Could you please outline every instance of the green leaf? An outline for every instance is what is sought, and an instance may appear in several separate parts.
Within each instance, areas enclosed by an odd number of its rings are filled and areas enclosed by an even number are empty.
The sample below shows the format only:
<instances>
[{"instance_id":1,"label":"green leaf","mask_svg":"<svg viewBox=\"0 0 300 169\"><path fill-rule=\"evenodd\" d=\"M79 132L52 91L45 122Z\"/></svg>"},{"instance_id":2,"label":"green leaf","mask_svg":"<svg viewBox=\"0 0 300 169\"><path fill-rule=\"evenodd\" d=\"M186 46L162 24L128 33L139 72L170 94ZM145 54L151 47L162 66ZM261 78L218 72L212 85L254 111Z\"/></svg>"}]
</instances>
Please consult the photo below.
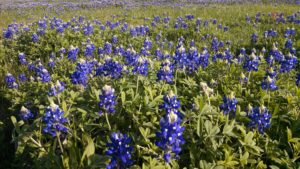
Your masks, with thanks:
<instances>
[{"instance_id":1,"label":"green leaf","mask_svg":"<svg viewBox=\"0 0 300 169\"><path fill-rule=\"evenodd\" d=\"M91 137L86 133L84 133L83 136L83 140L85 144L85 149L83 154L81 158L81 165L85 159L89 159L93 154L94 156L95 150L95 148L94 143Z\"/></svg>"}]
</instances>

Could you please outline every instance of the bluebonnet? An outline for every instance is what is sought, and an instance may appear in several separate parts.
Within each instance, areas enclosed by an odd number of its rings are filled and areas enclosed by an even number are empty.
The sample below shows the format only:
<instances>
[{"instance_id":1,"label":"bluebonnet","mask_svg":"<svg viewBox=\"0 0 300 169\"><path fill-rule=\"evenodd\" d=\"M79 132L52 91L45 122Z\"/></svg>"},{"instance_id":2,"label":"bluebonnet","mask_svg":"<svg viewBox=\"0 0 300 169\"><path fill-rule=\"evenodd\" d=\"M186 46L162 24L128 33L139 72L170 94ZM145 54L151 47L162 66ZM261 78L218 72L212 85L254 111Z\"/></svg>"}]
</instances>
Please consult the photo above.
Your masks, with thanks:
<instances>
[{"instance_id":1,"label":"bluebonnet","mask_svg":"<svg viewBox=\"0 0 300 169\"><path fill-rule=\"evenodd\" d=\"M71 45L68 52L68 59L72 61L76 61L77 60L77 56L79 52L79 48L77 47L75 47Z\"/></svg>"},{"instance_id":2,"label":"bluebonnet","mask_svg":"<svg viewBox=\"0 0 300 169\"><path fill-rule=\"evenodd\" d=\"M251 36L251 40L253 43L257 43L257 39L258 37L256 33L253 33Z\"/></svg>"},{"instance_id":3,"label":"bluebonnet","mask_svg":"<svg viewBox=\"0 0 300 169\"><path fill-rule=\"evenodd\" d=\"M197 18L196 22L196 26L200 26L202 22L201 18Z\"/></svg>"},{"instance_id":4,"label":"bluebonnet","mask_svg":"<svg viewBox=\"0 0 300 169\"><path fill-rule=\"evenodd\" d=\"M130 32L130 33L132 37L136 37L137 36L137 32L135 28L131 27Z\"/></svg>"},{"instance_id":5,"label":"bluebonnet","mask_svg":"<svg viewBox=\"0 0 300 169\"><path fill-rule=\"evenodd\" d=\"M179 109L181 105L180 102L180 100L178 100L176 95L171 91L166 95L165 94L163 98L164 102L159 106L160 109L164 109L166 112L168 114L172 112L176 113L180 118L183 118L183 114L179 112L178 108Z\"/></svg>"},{"instance_id":6,"label":"bluebonnet","mask_svg":"<svg viewBox=\"0 0 300 169\"><path fill-rule=\"evenodd\" d=\"M219 51L218 50L219 42L217 38L215 37L214 37L211 44L211 50L215 52Z\"/></svg>"},{"instance_id":7,"label":"bluebonnet","mask_svg":"<svg viewBox=\"0 0 300 169\"><path fill-rule=\"evenodd\" d=\"M212 60L214 62L218 61L216 60L219 59L223 59L223 54L224 54L226 53L222 53L218 51L218 52L213 55Z\"/></svg>"},{"instance_id":8,"label":"bluebonnet","mask_svg":"<svg viewBox=\"0 0 300 169\"><path fill-rule=\"evenodd\" d=\"M37 75L39 80L40 80L44 83L52 81L51 80L51 76L47 69L40 63L39 64L35 69L36 75Z\"/></svg>"},{"instance_id":9,"label":"bluebonnet","mask_svg":"<svg viewBox=\"0 0 300 169\"><path fill-rule=\"evenodd\" d=\"M296 85L299 86L300 84L300 73L298 73L296 77Z\"/></svg>"},{"instance_id":10,"label":"bluebonnet","mask_svg":"<svg viewBox=\"0 0 300 169\"><path fill-rule=\"evenodd\" d=\"M246 77L244 73L241 73L239 80L240 83L247 83L248 82L248 78Z\"/></svg>"},{"instance_id":11,"label":"bluebonnet","mask_svg":"<svg viewBox=\"0 0 300 169\"><path fill-rule=\"evenodd\" d=\"M93 25L90 23L88 23L83 26L83 31L85 36L92 34L94 31Z\"/></svg>"},{"instance_id":12,"label":"bluebonnet","mask_svg":"<svg viewBox=\"0 0 300 169\"><path fill-rule=\"evenodd\" d=\"M150 54L150 52L146 49L148 48L142 47L140 51L140 54L144 56L149 56Z\"/></svg>"},{"instance_id":13,"label":"bluebonnet","mask_svg":"<svg viewBox=\"0 0 300 169\"><path fill-rule=\"evenodd\" d=\"M223 30L225 31L223 32L227 32L229 29L229 27L228 26L224 26Z\"/></svg>"},{"instance_id":14,"label":"bluebonnet","mask_svg":"<svg viewBox=\"0 0 300 169\"><path fill-rule=\"evenodd\" d=\"M6 83L8 87L8 88L15 89L19 87L18 84L17 84L15 79L13 75L9 73L8 73L5 78Z\"/></svg>"},{"instance_id":15,"label":"bluebonnet","mask_svg":"<svg viewBox=\"0 0 300 169\"><path fill-rule=\"evenodd\" d=\"M165 81L170 84L171 83L173 82L173 76L174 78L173 71L173 67L169 61L167 60L161 64L161 67L157 74L157 77L159 81Z\"/></svg>"},{"instance_id":16,"label":"bluebonnet","mask_svg":"<svg viewBox=\"0 0 300 169\"><path fill-rule=\"evenodd\" d=\"M248 116L251 120L249 124L247 125L251 128L258 128L259 133L263 134L265 130L269 128L271 124L270 120L272 115L268 112L268 109L263 106L261 107L256 107L254 108L250 107L249 109Z\"/></svg>"},{"instance_id":17,"label":"bluebonnet","mask_svg":"<svg viewBox=\"0 0 300 169\"><path fill-rule=\"evenodd\" d=\"M292 28L293 29L287 28L285 32L285 37L287 38L291 36L295 36L295 30L296 29Z\"/></svg>"},{"instance_id":18,"label":"bluebonnet","mask_svg":"<svg viewBox=\"0 0 300 169\"><path fill-rule=\"evenodd\" d=\"M278 68L274 67L270 67L266 72L266 76L268 76L272 78L272 79L277 77L277 74L276 69Z\"/></svg>"},{"instance_id":19,"label":"bluebonnet","mask_svg":"<svg viewBox=\"0 0 300 169\"><path fill-rule=\"evenodd\" d=\"M63 117L64 113L59 107L59 106L53 103L50 103L52 104L45 109L45 113L43 117L43 121L45 124L45 126L43 128L43 132L49 134L53 137L56 137L58 133L62 134L66 134L68 130L66 126L63 124L67 122L67 118Z\"/></svg>"},{"instance_id":20,"label":"bluebonnet","mask_svg":"<svg viewBox=\"0 0 300 169\"><path fill-rule=\"evenodd\" d=\"M172 158L179 158L179 154L181 151L181 147L185 142L185 141L182 135L183 135L183 132L186 128L180 125L181 121L177 114L172 111L163 117L162 117L160 121L160 128L161 126L160 132L157 132L156 135L159 140L160 141L156 141L156 145L162 149L163 149L164 153L163 158L164 156L165 161L169 163L169 161L170 163Z\"/></svg>"},{"instance_id":21,"label":"bluebonnet","mask_svg":"<svg viewBox=\"0 0 300 169\"><path fill-rule=\"evenodd\" d=\"M198 63L201 67L202 66L203 69L207 67L209 63L209 58L210 56L206 47L204 47L202 52L199 56L199 60Z\"/></svg>"},{"instance_id":22,"label":"bluebonnet","mask_svg":"<svg viewBox=\"0 0 300 169\"><path fill-rule=\"evenodd\" d=\"M220 109L223 111L224 115L226 115L230 113L233 113L233 116L235 116L236 110L236 106L238 102L236 98L234 96L232 92L229 97L225 96L223 98L223 104L220 105Z\"/></svg>"},{"instance_id":23,"label":"bluebonnet","mask_svg":"<svg viewBox=\"0 0 300 169\"><path fill-rule=\"evenodd\" d=\"M63 26L64 25L59 25L56 29L57 33L63 33L65 29Z\"/></svg>"},{"instance_id":24,"label":"bluebonnet","mask_svg":"<svg viewBox=\"0 0 300 169\"><path fill-rule=\"evenodd\" d=\"M66 53L66 50L63 46L61 49L60 47L59 54L61 55Z\"/></svg>"},{"instance_id":25,"label":"bluebonnet","mask_svg":"<svg viewBox=\"0 0 300 169\"><path fill-rule=\"evenodd\" d=\"M88 81L89 77L88 79L88 74L91 73L92 69L90 64L86 61L82 59L79 59L81 60L77 63L76 70L71 76L70 79L71 77L71 82L74 84L79 84L85 86L87 85Z\"/></svg>"},{"instance_id":26,"label":"bluebonnet","mask_svg":"<svg viewBox=\"0 0 300 169\"><path fill-rule=\"evenodd\" d=\"M163 55L160 49L158 48L157 48L154 53L154 54L157 58L162 59Z\"/></svg>"},{"instance_id":27,"label":"bluebonnet","mask_svg":"<svg viewBox=\"0 0 300 169\"><path fill-rule=\"evenodd\" d=\"M147 76L148 74L149 61L148 60L143 58L139 58L132 71L134 75L135 74L141 74L143 76Z\"/></svg>"},{"instance_id":28,"label":"bluebonnet","mask_svg":"<svg viewBox=\"0 0 300 169\"><path fill-rule=\"evenodd\" d=\"M116 100L115 91L111 86L105 85L102 89L102 94L99 96L100 100L99 104L98 104L100 109L99 114L102 115L104 113L109 113L111 114L116 112L115 107L117 103Z\"/></svg>"},{"instance_id":29,"label":"bluebonnet","mask_svg":"<svg viewBox=\"0 0 300 169\"><path fill-rule=\"evenodd\" d=\"M146 38L144 41L144 46L142 46L146 49L151 49L152 48L152 44L151 40L147 37Z\"/></svg>"},{"instance_id":30,"label":"bluebonnet","mask_svg":"<svg viewBox=\"0 0 300 169\"><path fill-rule=\"evenodd\" d=\"M63 82L59 82L61 81L57 80L55 85L52 84L48 93L50 97L51 96L56 96L60 93L64 91L65 87L65 83Z\"/></svg>"},{"instance_id":31,"label":"bluebonnet","mask_svg":"<svg viewBox=\"0 0 300 169\"><path fill-rule=\"evenodd\" d=\"M114 35L112 38L112 42L113 44L117 44L118 43L118 39L117 35Z\"/></svg>"},{"instance_id":32,"label":"bluebonnet","mask_svg":"<svg viewBox=\"0 0 300 169\"><path fill-rule=\"evenodd\" d=\"M280 68L280 72L284 72L285 73L289 72L293 69L294 69L298 61L296 56L295 56L290 53L289 54L285 56L284 61L283 59L280 63L281 67Z\"/></svg>"},{"instance_id":33,"label":"bluebonnet","mask_svg":"<svg viewBox=\"0 0 300 169\"><path fill-rule=\"evenodd\" d=\"M111 43L107 42L104 44L104 49L103 49L105 54L111 54L112 52L112 47Z\"/></svg>"},{"instance_id":34,"label":"bluebonnet","mask_svg":"<svg viewBox=\"0 0 300 169\"><path fill-rule=\"evenodd\" d=\"M108 169L115 169L113 168L123 169L127 168L133 164L133 162L131 159L131 154L133 150L133 148L134 147L130 146L131 140L131 138L126 135L119 132L114 132L116 133L112 133L110 137L111 143L108 143L107 145L108 149L105 154L112 157L110 163L105 167Z\"/></svg>"},{"instance_id":35,"label":"bluebonnet","mask_svg":"<svg viewBox=\"0 0 300 169\"><path fill-rule=\"evenodd\" d=\"M179 44L177 45L181 47L177 47L176 51L175 52L174 59L175 63L178 67L182 69L186 67L189 61L188 56L188 54L185 49L182 45Z\"/></svg>"},{"instance_id":36,"label":"bluebonnet","mask_svg":"<svg viewBox=\"0 0 300 169\"><path fill-rule=\"evenodd\" d=\"M229 63L231 63L233 58L233 54L232 56L230 49L229 51L229 48L226 48L223 53L223 59Z\"/></svg>"},{"instance_id":37,"label":"bluebonnet","mask_svg":"<svg viewBox=\"0 0 300 169\"><path fill-rule=\"evenodd\" d=\"M38 24L39 28L46 29L47 27L47 21L44 19L42 19L38 21Z\"/></svg>"},{"instance_id":38,"label":"bluebonnet","mask_svg":"<svg viewBox=\"0 0 300 169\"><path fill-rule=\"evenodd\" d=\"M12 36L16 33L15 32L12 26L10 26L5 30L3 32L3 37L7 39L10 39L14 37Z\"/></svg>"},{"instance_id":39,"label":"bluebonnet","mask_svg":"<svg viewBox=\"0 0 300 169\"><path fill-rule=\"evenodd\" d=\"M290 53L294 55L296 55L297 52L295 48L294 47L290 49Z\"/></svg>"},{"instance_id":40,"label":"bluebonnet","mask_svg":"<svg viewBox=\"0 0 300 169\"><path fill-rule=\"evenodd\" d=\"M26 65L27 63L26 58L24 53L19 53L18 57L21 64Z\"/></svg>"},{"instance_id":41,"label":"bluebonnet","mask_svg":"<svg viewBox=\"0 0 300 169\"><path fill-rule=\"evenodd\" d=\"M95 49L95 47L93 43L89 43L88 45L87 43L84 54L86 57L92 57L93 55L93 53Z\"/></svg>"},{"instance_id":42,"label":"bluebonnet","mask_svg":"<svg viewBox=\"0 0 300 169\"><path fill-rule=\"evenodd\" d=\"M249 56L246 55L245 60L243 67L246 71L250 72L251 71L258 71L259 61L259 57L254 54L256 53L253 53Z\"/></svg>"},{"instance_id":43,"label":"bluebonnet","mask_svg":"<svg viewBox=\"0 0 300 169\"><path fill-rule=\"evenodd\" d=\"M288 49L292 49L293 45L293 41L291 39L287 39L285 43L285 48Z\"/></svg>"},{"instance_id":44,"label":"bluebonnet","mask_svg":"<svg viewBox=\"0 0 300 169\"><path fill-rule=\"evenodd\" d=\"M112 61L114 60L110 58L106 58L108 59L105 59L105 63L103 64L98 65L98 67L96 69L96 76L110 76L115 79L120 78L122 76L123 66L122 64L116 61Z\"/></svg>"},{"instance_id":45,"label":"bluebonnet","mask_svg":"<svg viewBox=\"0 0 300 169\"><path fill-rule=\"evenodd\" d=\"M187 20L193 20L194 19L194 15L190 14L189 14L185 16Z\"/></svg>"},{"instance_id":46,"label":"bluebonnet","mask_svg":"<svg viewBox=\"0 0 300 169\"><path fill-rule=\"evenodd\" d=\"M51 57L48 62L48 66L51 68L54 68L55 67L55 63L53 59Z\"/></svg>"},{"instance_id":47,"label":"bluebonnet","mask_svg":"<svg viewBox=\"0 0 300 169\"><path fill-rule=\"evenodd\" d=\"M18 78L20 82L24 82L27 81L27 77L26 77L25 73L21 73L18 77Z\"/></svg>"},{"instance_id":48,"label":"bluebonnet","mask_svg":"<svg viewBox=\"0 0 300 169\"><path fill-rule=\"evenodd\" d=\"M32 36L32 41L35 43L39 41L39 36L35 33L33 33Z\"/></svg>"},{"instance_id":49,"label":"bluebonnet","mask_svg":"<svg viewBox=\"0 0 300 169\"><path fill-rule=\"evenodd\" d=\"M21 119L26 121L34 117L33 113L28 109L26 107L22 106L20 112L20 117Z\"/></svg>"},{"instance_id":50,"label":"bluebonnet","mask_svg":"<svg viewBox=\"0 0 300 169\"><path fill-rule=\"evenodd\" d=\"M127 65L133 65L131 66L135 65L138 60L139 56L133 49L128 49L126 50L128 51L124 52L125 62Z\"/></svg>"},{"instance_id":51,"label":"bluebonnet","mask_svg":"<svg viewBox=\"0 0 300 169\"><path fill-rule=\"evenodd\" d=\"M271 56L275 59L275 61L279 62L283 60L284 60L284 55L280 52L282 51L279 51L275 44L274 44L272 49L269 54ZM268 61L267 62L271 65Z\"/></svg>"},{"instance_id":52,"label":"bluebonnet","mask_svg":"<svg viewBox=\"0 0 300 169\"><path fill-rule=\"evenodd\" d=\"M276 37L278 35L277 31L276 31L272 29L269 30L264 32L264 35L266 38L271 37Z\"/></svg>"},{"instance_id":53,"label":"bluebonnet","mask_svg":"<svg viewBox=\"0 0 300 169\"><path fill-rule=\"evenodd\" d=\"M277 90L278 88L275 83L275 80L273 79L269 76L267 76L261 84L263 90L270 90L268 89L273 90Z\"/></svg>"},{"instance_id":54,"label":"bluebonnet","mask_svg":"<svg viewBox=\"0 0 300 169\"><path fill-rule=\"evenodd\" d=\"M38 28L37 30L37 34L41 36L45 35L45 29L42 29Z\"/></svg>"}]
</instances>

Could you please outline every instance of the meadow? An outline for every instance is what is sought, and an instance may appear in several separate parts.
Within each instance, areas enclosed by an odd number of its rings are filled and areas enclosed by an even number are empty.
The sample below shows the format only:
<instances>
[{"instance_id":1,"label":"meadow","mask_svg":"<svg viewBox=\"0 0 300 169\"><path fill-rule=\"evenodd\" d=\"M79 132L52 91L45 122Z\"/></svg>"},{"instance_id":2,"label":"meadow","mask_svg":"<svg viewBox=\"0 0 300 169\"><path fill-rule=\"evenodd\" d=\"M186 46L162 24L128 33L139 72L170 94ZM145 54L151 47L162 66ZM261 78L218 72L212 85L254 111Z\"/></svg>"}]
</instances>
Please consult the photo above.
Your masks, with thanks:
<instances>
[{"instance_id":1,"label":"meadow","mask_svg":"<svg viewBox=\"0 0 300 169\"><path fill-rule=\"evenodd\" d=\"M300 67L299 62L300 52L300 6L295 0L284 3L259 3L255 1L228 3L224 1L209 3L135 3L125 4L124 0L112 5L110 0L97 6L86 4L64 6L59 4L54 6L37 3L29 7L25 6L0 5L0 66L0 168L70 168L127 168L141 169L187 168L216 169L247 168L270 169L300 168Z\"/></svg>"}]
</instances>

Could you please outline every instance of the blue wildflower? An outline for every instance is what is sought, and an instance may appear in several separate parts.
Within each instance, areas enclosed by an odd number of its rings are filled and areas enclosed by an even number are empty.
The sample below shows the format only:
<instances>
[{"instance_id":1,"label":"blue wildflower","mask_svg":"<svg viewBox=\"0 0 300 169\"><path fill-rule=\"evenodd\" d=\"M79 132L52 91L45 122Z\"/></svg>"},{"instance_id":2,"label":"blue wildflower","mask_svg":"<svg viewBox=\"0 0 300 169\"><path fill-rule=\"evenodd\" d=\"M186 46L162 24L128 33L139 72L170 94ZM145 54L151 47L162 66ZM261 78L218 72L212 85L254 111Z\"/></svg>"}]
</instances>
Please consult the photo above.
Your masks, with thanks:
<instances>
[{"instance_id":1,"label":"blue wildflower","mask_svg":"<svg viewBox=\"0 0 300 169\"><path fill-rule=\"evenodd\" d=\"M142 75L143 76L147 76L148 74L148 70L149 62L148 60L143 58L139 58L135 66L132 71L134 73L132 74L137 74L137 73Z\"/></svg>"},{"instance_id":2,"label":"blue wildflower","mask_svg":"<svg viewBox=\"0 0 300 169\"><path fill-rule=\"evenodd\" d=\"M239 82L243 84L243 83L247 83L248 82L248 78L246 77L244 73L241 73L239 80Z\"/></svg>"},{"instance_id":3,"label":"blue wildflower","mask_svg":"<svg viewBox=\"0 0 300 169\"><path fill-rule=\"evenodd\" d=\"M65 83L61 82L58 80L57 81L55 85L52 84L51 86L48 94L50 95L48 96L56 96L60 93L64 91L65 87Z\"/></svg>"},{"instance_id":4,"label":"blue wildflower","mask_svg":"<svg viewBox=\"0 0 300 169\"><path fill-rule=\"evenodd\" d=\"M296 79L296 85L299 86L300 84L300 73L298 73Z\"/></svg>"},{"instance_id":5,"label":"blue wildflower","mask_svg":"<svg viewBox=\"0 0 300 169\"><path fill-rule=\"evenodd\" d=\"M27 63L26 58L24 53L19 53L18 57L21 64L26 65Z\"/></svg>"},{"instance_id":6,"label":"blue wildflower","mask_svg":"<svg viewBox=\"0 0 300 169\"><path fill-rule=\"evenodd\" d=\"M63 117L64 113L59 107L59 106L53 103L51 103L51 105L46 108L45 113L43 119L43 123L44 121L45 125L43 128L43 132L49 134L53 137L57 136L58 133L62 134L66 134L68 130L63 124L67 122L67 118Z\"/></svg>"},{"instance_id":7,"label":"blue wildflower","mask_svg":"<svg viewBox=\"0 0 300 169\"><path fill-rule=\"evenodd\" d=\"M33 33L32 36L32 41L35 43L39 41L39 36L35 33Z\"/></svg>"},{"instance_id":8,"label":"blue wildflower","mask_svg":"<svg viewBox=\"0 0 300 169\"><path fill-rule=\"evenodd\" d=\"M73 84L80 84L84 86L86 86L88 82L88 74L92 72L93 67L92 66L94 65L92 65L88 62L82 59L79 59L81 60L77 63L76 70L71 76L71 80Z\"/></svg>"},{"instance_id":9,"label":"blue wildflower","mask_svg":"<svg viewBox=\"0 0 300 169\"><path fill-rule=\"evenodd\" d=\"M215 37L214 37L211 44L211 50L215 52L219 51L218 50L218 48L219 44L218 46L219 42L218 39Z\"/></svg>"},{"instance_id":10,"label":"blue wildflower","mask_svg":"<svg viewBox=\"0 0 300 169\"><path fill-rule=\"evenodd\" d=\"M75 47L71 45L69 49L68 55L68 59L72 61L76 61L77 60L77 56L79 52L79 48L77 47Z\"/></svg>"},{"instance_id":11,"label":"blue wildflower","mask_svg":"<svg viewBox=\"0 0 300 169\"><path fill-rule=\"evenodd\" d=\"M20 82L24 82L27 81L27 78L25 74L23 73L21 73L18 77L18 78Z\"/></svg>"},{"instance_id":12,"label":"blue wildflower","mask_svg":"<svg viewBox=\"0 0 300 169\"><path fill-rule=\"evenodd\" d=\"M251 40L253 43L257 43L257 39L258 37L256 33L253 33L251 36Z\"/></svg>"},{"instance_id":13,"label":"blue wildflower","mask_svg":"<svg viewBox=\"0 0 300 169\"><path fill-rule=\"evenodd\" d=\"M251 120L251 122L247 125L251 128L257 127L258 129L259 133L263 134L266 128L267 130L270 126L270 120L272 116L268 111L268 109L263 106L259 108L258 107L254 108L249 108L248 116Z\"/></svg>"},{"instance_id":14,"label":"blue wildflower","mask_svg":"<svg viewBox=\"0 0 300 169\"><path fill-rule=\"evenodd\" d=\"M296 57L290 53L289 54L285 56L284 61L283 59L280 63L281 67L280 68L280 72L284 72L285 73L289 72L293 69L294 69L297 63L298 62L297 57Z\"/></svg>"},{"instance_id":15,"label":"blue wildflower","mask_svg":"<svg viewBox=\"0 0 300 169\"><path fill-rule=\"evenodd\" d=\"M180 100L178 100L176 95L171 91L166 95L164 95L163 100L164 100L163 105L162 103L159 107L160 109L164 109L168 115L171 112L173 112L177 114L180 118L183 118L182 112L181 114L178 110L180 108L181 104L180 105Z\"/></svg>"},{"instance_id":16,"label":"blue wildflower","mask_svg":"<svg viewBox=\"0 0 300 169\"><path fill-rule=\"evenodd\" d=\"M114 35L112 38L112 42L113 44L117 44L118 43L118 39L117 35Z\"/></svg>"},{"instance_id":17,"label":"blue wildflower","mask_svg":"<svg viewBox=\"0 0 300 169\"><path fill-rule=\"evenodd\" d=\"M291 49L293 46L293 41L291 39L287 39L285 43L285 48L287 49Z\"/></svg>"},{"instance_id":18,"label":"blue wildflower","mask_svg":"<svg viewBox=\"0 0 300 169\"><path fill-rule=\"evenodd\" d=\"M156 135L160 141L156 141L156 145L162 149L163 149L164 153L164 157L165 161L169 163L169 161L170 163L172 158L178 159L179 158L179 154L181 151L181 147L185 142L185 141L182 135L184 130L185 130L185 127L181 126L180 127L181 120L178 116L177 114L172 111L163 117L162 117L160 121L160 128L161 126L160 132L157 132Z\"/></svg>"},{"instance_id":19,"label":"blue wildflower","mask_svg":"<svg viewBox=\"0 0 300 169\"><path fill-rule=\"evenodd\" d=\"M111 86L105 85L102 89L102 94L99 96L100 100L99 105L100 109L99 114L102 115L104 113L111 113L109 114L115 113L116 100L115 91Z\"/></svg>"},{"instance_id":20,"label":"blue wildflower","mask_svg":"<svg viewBox=\"0 0 300 169\"><path fill-rule=\"evenodd\" d=\"M230 113L233 113L233 116L235 116L236 110L236 106L238 102L236 98L234 96L232 92L229 97L223 97L223 104L220 105L220 109L223 111L224 115L226 115Z\"/></svg>"},{"instance_id":21,"label":"blue wildflower","mask_svg":"<svg viewBox=\"0 0 300 169\"><path fill-rule=\"evenodd\" d=\"M252 71L258 71L259 61L259 57L255 55L254 51L250 56L247 56L246 54L245 61L243 67L243 68L249 72Z\"/></svg>"},{"instance_id":22,"label":"blue wildflower","mask_svg":"<svg viewBox=\"0 0 300 169\"><path fill-rule=\"evenodd\" d=\"M91 44L87 44L85 50L84 55L87 57L92 57L93 55L93 51L94 53L95 48L94 44L90 43Z\"/></svg>"},{"instance_id":23,"label":"blue wildflower","mask_svg":"<svg viewBox=\"0 0 300 169\"><path fill-rule=\"evenodd\" d=\"M106 151L106 155L108 155L112 157L110 163L105 167L108 169L112 169L116 168L123 169L127 168L133 164L132 160L131 159L131 154L133 150L133 147L129 145L131 142L131 138L126 135L119 132L114 132L116 133L112 133L110 139L111 141L112 142L107 144L108 150Z\"/></svg>"},{"instance_id":24,"label":"blue wildflower","mask_svg":"<svg viewBox=\"0 0 300 169\"><path fill-rule=\"evenodd\" d=\"M280 52L282 51L279 51L275 44L274 44L272 49L269 54L271 56L275 59L275 61L279 62L283 60L284 60L284 55ZM272 64L267 61L270 65Z\"/></svg>"},{"instance_id":25,"label":"blue wildflower","mask_svg":"<svg viewBox=\"0 0 300 169\"><path fill-rule=\"evenodd\" d=\"M21 119L26 121L34 117L33 113L28 109L26 107L22 106L20 112L20 117Z\"/></svg>"},{"instance_id":26,"label":"blue wildflower","mask_svg":"<svg viewBox=\"0 0 300 169\"><path fill-rule=\"evenodd\" d=\"M96 76L110 76L115 79L120 78L122 76L123 66L122 64L116 61L112 61L114 60L110 58L108 58L104 61L106 62L103 64L98 65L98 67L96 69Z\"/></svg>"},{"instance_id":27,"label":"blue wildflower","mask_svg":"<svg viewBox=\"0 0 300 169\"><path fill-rule=\"evenodd\" d=\"M171 64L168 60L164 62L161 65L161 67L157 74L157 77L159 81L165 81L170 84L171 83L174 81L172 80L174 76L173 75L173 66L171 66Z\"/></svg>"},{"instance_id":28,"label":"blue wildflower","mask_svg":"<svg viewBox=\"0 0 300 169\"><path fill-rule=\"evenodd\" d=\"M51 68L54 68L55 67L55 63L53 59L51 57L48 62L48 66Z\"/></svg>"},{"instance_id":29,"label":"blue wildflower","mask_svg":"<svg viewBox=\"0 0 300 169\"><path fill-rule=\"evenodd\" d=\"M278 88L275 83L275 80L273 79L269 76L265 77L265 78L261 85L263 90L270 90L268 89L273 90L277 90Z\"/></svg>"},{"instance_id":30,"label":"blue wildflower","mask_svg":"<svg viewBox=\"0 0 300 169\"><path fill-rule=\"evenodd\" d=\"M13 75L9 73L8 73L5 78L6 83L8 87L8 88L15 89L19 87L19 85L17 84L15 79Z\"/></svg>"}]
</instances>

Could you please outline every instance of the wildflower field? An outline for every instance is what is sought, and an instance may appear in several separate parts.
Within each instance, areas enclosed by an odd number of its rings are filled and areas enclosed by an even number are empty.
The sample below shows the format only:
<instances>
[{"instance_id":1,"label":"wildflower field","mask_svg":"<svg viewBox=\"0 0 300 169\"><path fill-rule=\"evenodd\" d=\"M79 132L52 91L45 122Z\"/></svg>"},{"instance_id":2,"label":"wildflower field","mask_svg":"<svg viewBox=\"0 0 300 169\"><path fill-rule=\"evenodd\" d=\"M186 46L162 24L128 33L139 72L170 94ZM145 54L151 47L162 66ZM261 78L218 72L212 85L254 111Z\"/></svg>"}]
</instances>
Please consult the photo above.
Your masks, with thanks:
<instances>
[{"instance_id":1,"label":"wildflower field","mask_svg":"<svg viewBox=\"0 0 300 169\"><path fill-rule=\"evenodd\" d=\"M51 4L44 2L0 3L0 94L0 168L33 169L96 169L100 168L115 169L177 169L181 168L216 169L268 169L291 169L300 168L300 1L286 1L279 3L263 1L217 1L161 2L147 1L143 3L136 1L94 1L87 3L59 3L55 1Z\"/></svg>"}]
</instances>

